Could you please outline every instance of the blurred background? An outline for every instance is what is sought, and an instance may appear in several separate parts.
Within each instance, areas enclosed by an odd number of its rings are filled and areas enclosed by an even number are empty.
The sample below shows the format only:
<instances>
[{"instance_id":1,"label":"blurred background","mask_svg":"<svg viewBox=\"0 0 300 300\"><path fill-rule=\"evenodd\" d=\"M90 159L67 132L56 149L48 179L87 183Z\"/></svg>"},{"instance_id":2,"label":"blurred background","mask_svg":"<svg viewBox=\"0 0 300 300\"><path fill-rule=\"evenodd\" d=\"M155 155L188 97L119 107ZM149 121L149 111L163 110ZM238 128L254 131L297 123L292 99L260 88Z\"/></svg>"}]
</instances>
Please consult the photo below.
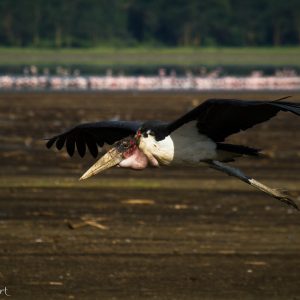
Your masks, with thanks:
<instances>
[{"instance_id":1,"label":"blurred background","mask_svg":"<svg viewBox=\"0 0 300 300\"><path fill-rule=\"evenodd\" d=\"M211 0L201 1L191 0L187 1L179 0L171 2L164 0L147 1L143 0L120 0L104 1L88 0L60 1L56 0L50 1L34 0L30 1L12 0L1 0L1 32L0 41L3 46L23 47L80 48L105 46L112 47L159 46L188 47L243 46L286 46L299 45L300 37L299 13L300 7L299 0L284 1L274 0L246 0L242 2L234 0Z\"/></svg>"},{"instance_id":2,"label":"blurred background","mask_svg":"<svg viewBox=\"0 0 300 300\"><path fill-rule=\"evenodd\" d=\"M149 1L141 0L123 0L101 1L92 0L58 1L50 1L34 0L30 1L12 0L1 0L1 42L2 46L25 47L40 47L61 48L106 46L111 47L160 46L186 47L221 46L271 46L298 45L300 41L299 11L300 7L299 1L295 0L287 1L271 0L246 0L242 2L234 0L177 1L171 2L164 0Z\"/></svg>"},{"instance_id":3,"label":"blurred background","mask_svg":"<svg viewBox=\"0 0 300 300\"><path fill-rule=\"evenodd\" d=\"M43 89L116 90L202 89L299 89L300 52L298 47L300 42L300 5L298 0L282 1L272 0L237 1L233 0L179 1L170 2L165 0L147 1L140 0L84 1L1 0L0 7L0 89ZM238 80L232 77L243 77ZM284 80L279 77L290 77Z\"/></svg>"},{"instance_id":4,"label":"blurred background","mask_svg":"<svg viewBox=\"0 0 300 300\"><path fill-rule=\"evenodd\" d=\"M77 180L95 160L87 154L83 160L76 154L70 159L64 150L59 152L45 149L45 139L80 123L104 120L172 120L210 98L226 98L272 100L291 95L290 101L300 102L300 2L296 0L282 1L272 0L205 0L201 1L131 0L51 0L0 0L0 290L6 289L14 299L195 299L298 299L300 294L299 276L300 264L300 214L235 179L208 169L174 168L148 169L142 172L114 169L81 183ZM296 201L300 202L300 119L291 114L280 113L275 119L230 138L229 142L262 148L266 156L260 160L242 159L233 163L247 174L271 186L288 189Z\"/></svg>"}]
</instances>

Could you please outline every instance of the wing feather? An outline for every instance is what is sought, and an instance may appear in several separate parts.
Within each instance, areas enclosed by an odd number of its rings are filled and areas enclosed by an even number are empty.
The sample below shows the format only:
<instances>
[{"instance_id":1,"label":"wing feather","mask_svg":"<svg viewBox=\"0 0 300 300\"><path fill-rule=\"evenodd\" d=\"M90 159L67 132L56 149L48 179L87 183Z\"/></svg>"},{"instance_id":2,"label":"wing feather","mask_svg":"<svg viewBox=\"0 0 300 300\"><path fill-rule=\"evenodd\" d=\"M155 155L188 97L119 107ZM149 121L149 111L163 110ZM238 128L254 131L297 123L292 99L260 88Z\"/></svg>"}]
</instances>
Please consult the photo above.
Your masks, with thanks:
<instances>
[{"instance_id":1,"label":"wing feather","mask_svg":"<svg viewBox=\"0 0 300 300\"><path fill-rule=\"evenodd\" d=\"M61 150L65 145L69 155L73 156L75 149L75 145L80 156L83 157L86 152L86 145L91 153L96 158L98 154L98 146L101 147L105 144L103 143L111 144L136 132L140 126L141 126L142 122L129 121L101 121L103 122L89 123L81 124L61 134L55 136L49 139L46 144L46 148L51 148L55 143L56 149Z\"/></svg>"},{"instance_id":2,"label":"wing feather","mask_svg":"<svg viewBox=\"0 0 300 300\"><path fill-rule=\"evenodd\" d=\"M92 155L92 156L96 158L98 154L98 150L96 141L93 139L88 135L87 135L85 139L87 145L89 150Z\"/></svg>"},{"instance_id":3,"label":"wing feather","mask_svg":"<svg viewBox=\"0 0 300 300\"><path fill-rule=\"evenodd\" d=\"M280 111L288 111L300 116L300 104L298 103L275 101L246 101L231 99L209 99L197 107L180 118L169 124L167 127L168 134L185 124L191 121L197 121L197 126L199 133L207 135L216 142L222 142L229 136L252 127L257 124L264 122L272 118Z\"/></svg>"},{"instance_id":4,"label":"wing feather","mask_svg":"<svg viewBox=\"0 0 300 300\"><path fill-rule=\"evenodd\" d=\"M68 137L67 136L66 145L67 151L70 156L72 157L74 155L75 147L75 140L72 135Z\"/></svg>"},{"instance_id":5,"label":"wing feather","mask_svg":"<svg viewBox=\"0 0 300 300\"><path fill-rule=\"evenodd\" d=\"M80 156L83 157L84 157L86 150L86 143L83 135L78 135L75 141L76 143L77 150Z\"/></svg>"},{"instance_id":6,"label":"wing feather","mask_svg":"<svg viewBox=\"0 0 300 300\"><path fill-rule=\"evenodd\" d=\"M56 148L59 150L61 150L63 147L66 140L66 136L65 135L60 137L59 137L56 142Z\"/></svg>"}]
</instances>

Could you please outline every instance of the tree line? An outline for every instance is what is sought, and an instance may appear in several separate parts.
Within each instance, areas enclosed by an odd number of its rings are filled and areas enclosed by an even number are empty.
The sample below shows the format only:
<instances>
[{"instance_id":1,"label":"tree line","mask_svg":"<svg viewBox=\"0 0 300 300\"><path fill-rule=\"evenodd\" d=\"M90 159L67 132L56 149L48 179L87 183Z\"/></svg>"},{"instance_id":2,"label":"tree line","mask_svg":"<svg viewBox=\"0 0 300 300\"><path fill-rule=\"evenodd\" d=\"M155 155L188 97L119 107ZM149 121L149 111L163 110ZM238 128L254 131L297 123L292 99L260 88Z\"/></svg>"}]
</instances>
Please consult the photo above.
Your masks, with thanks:
<instances>
[{"instance_id":1,"label":"tree line","mask_svg":"<svg viewBox=\"0 0 300 300\"><path fill-rule=\"evenodd\" d=\"M35 47L81 47L104 46L122 46L126 47L142 45L155 46L185 46L189 47L208 46L261 46L300 45L300 0L161 0L0 0L0 46Z\"/></svg>"}]
</instances>

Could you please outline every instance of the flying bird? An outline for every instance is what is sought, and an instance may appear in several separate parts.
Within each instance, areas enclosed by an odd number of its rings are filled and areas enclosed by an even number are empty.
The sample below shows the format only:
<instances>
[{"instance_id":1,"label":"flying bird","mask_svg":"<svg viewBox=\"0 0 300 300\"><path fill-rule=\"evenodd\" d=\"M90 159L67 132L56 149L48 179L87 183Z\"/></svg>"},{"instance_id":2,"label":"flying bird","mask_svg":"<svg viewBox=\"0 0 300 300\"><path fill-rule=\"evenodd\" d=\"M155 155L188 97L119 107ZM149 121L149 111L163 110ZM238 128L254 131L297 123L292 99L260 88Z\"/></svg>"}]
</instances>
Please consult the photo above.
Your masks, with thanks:
<instances>
[{"instance_id":1,"label":"flying bird","mask_svg":"<svg viewBox=\"0 0 300 300\"><path fill-rule=\"evenodd\" d=\"M258 181L246 175L242 171L227 164L242 156L260 156L260 150L248 146L225 143L225 139L229 136L248 129L255 125L266 121L272 118L280 111L287 112L300 116L300 103L282 101L289 97L285 97L274 101L260 101L254 100L246 101L231 99L209 99L187 113L172 122L152 121L105 121L81 124L63 133L48 139L46 146L50 149L54 144L59 151L65 146L69 155L73 156L75 149L75 145L80 156L84 157L87 147L94 158L98 156L99 147L108 151L97 162L82 175L81 180L92 176L114 166L139 170L149 167L170 166L191 166L195 167L206 166L235 177L269 195L297 209L297 205L285 191L269 187Z\"/></svg>"}]
</instances>

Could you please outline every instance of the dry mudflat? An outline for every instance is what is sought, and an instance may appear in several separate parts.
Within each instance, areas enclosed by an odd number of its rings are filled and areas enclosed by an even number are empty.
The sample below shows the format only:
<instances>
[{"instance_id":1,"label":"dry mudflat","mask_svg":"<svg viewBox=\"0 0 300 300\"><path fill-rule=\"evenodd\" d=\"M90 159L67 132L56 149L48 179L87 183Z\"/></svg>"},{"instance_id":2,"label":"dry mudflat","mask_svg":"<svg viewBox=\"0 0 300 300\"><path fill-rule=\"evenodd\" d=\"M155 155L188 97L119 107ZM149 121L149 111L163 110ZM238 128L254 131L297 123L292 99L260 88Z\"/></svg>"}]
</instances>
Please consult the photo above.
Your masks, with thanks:
<instances>
[{"instance_id":1,"label":"dry mudflat","mask_svg":"<svg viewBox=\"0 0 300 300\"><path fill-rule=\"evenodd\" d=\"M251 99L276 99L284 94L260 93L209 94L183 93L1 93L0 101L0 289L6 288L12 299L300 299L300 214L240 182L210 169L170 169L146 170L142 172L114 169L87 181L79 182L78 178L94 162L91 157L69 159L65 153L46 150L43 139L78 123L112 118L131 119L157 119L170 120L208 98L217 97ZM275 187L288 188L300 203L300 118L281 112L276 119L233 137L232 141L265 149L269 157L260 160L244 159L234 163L248 174ZM300 102L300 94L294 93L292 100Z\"/></svg>"}]
</instances>

